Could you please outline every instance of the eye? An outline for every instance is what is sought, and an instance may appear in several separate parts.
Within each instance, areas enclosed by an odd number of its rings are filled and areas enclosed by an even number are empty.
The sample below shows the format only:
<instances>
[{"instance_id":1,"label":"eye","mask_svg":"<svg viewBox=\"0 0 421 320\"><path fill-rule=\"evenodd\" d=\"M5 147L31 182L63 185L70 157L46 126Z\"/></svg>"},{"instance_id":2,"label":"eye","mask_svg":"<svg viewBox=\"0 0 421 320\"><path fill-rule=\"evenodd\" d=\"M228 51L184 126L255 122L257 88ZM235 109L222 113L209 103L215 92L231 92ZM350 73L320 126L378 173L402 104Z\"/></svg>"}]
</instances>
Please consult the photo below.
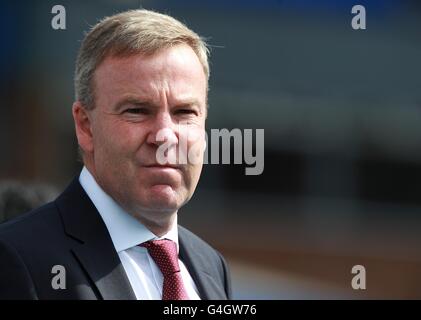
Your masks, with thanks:
<instances>
[{"instance_id":1,"label":"eye","mask_svg":"<svg viewBox=\"0 0 421 320\"><path fill-rule=\"evenodd\" d=\"M197 113L194 109L190 109L185 108L181 109L177 109L175 112L176 115L197 115Z\"/></svg>"},{"instance_id":2,"label":"eye","mask_svg":"<svg viewBox=\"0 0 421 320\"><path fill-rule=\"evenodd\" d=\"M129 108L124 111L124 113L125 113L137 115L145 115L149 113L149 110L146 108Z\"/></svg>"}]
</instances>

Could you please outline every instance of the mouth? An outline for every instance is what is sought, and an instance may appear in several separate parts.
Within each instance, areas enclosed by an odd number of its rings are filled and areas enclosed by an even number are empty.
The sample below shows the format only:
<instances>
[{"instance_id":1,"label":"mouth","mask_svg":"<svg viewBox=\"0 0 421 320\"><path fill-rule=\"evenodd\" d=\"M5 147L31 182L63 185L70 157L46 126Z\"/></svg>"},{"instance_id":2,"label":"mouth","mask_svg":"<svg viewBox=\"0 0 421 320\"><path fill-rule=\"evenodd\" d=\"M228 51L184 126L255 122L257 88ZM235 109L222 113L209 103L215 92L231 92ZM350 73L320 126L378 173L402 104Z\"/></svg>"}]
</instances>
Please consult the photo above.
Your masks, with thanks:
<instances>
[{"instance_id":1,"label":"mouth","mask_svg":"<svg viewBox=\"0 0 421 320\"><path fill-rule=\"evenodd\" d=\"M146 168L159 169L175 169L179 170L181 169L180 166L168 164L158 164L158 163L156 164L146 165L142 166Z\"/></svg>"}]
</instances>

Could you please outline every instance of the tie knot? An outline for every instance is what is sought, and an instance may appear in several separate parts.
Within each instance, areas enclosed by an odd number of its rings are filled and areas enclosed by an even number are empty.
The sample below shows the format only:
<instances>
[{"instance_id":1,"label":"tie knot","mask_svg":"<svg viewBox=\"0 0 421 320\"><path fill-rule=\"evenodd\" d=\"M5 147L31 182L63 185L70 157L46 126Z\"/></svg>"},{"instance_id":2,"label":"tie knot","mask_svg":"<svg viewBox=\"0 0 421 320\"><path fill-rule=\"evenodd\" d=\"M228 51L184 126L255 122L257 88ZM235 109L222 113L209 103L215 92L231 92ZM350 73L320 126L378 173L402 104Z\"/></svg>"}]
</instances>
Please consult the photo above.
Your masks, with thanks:
<instances>
[{"instance_id":1,"label":"tie knot","mask_svg":"<svg viewBox=\"0 0 421 320\"><path fill-rule=\"evenodd\" d=\"M148 251L151 256L164 276L168 275L173 274L180 271L178 260L177 247L175 242L170 240L162 239L164 240L153 240L142 243L140 246L147 248Z\"/></svg>"}]
</instances>

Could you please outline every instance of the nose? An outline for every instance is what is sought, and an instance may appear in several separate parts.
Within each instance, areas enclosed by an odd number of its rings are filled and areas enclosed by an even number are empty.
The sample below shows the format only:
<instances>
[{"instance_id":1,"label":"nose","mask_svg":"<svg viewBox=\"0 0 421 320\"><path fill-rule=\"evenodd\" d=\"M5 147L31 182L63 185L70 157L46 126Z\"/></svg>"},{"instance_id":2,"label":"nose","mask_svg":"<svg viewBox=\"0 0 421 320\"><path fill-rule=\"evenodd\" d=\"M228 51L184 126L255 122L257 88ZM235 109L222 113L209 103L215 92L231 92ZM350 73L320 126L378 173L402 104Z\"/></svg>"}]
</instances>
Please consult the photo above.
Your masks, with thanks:
<instances>
[{"instance_id":1,"label":"nose","mask_svg":"<svg viewBox=\"0 0 421 320\"><path fill-rule=\"evenodd\" d=\"M153 121L152 129L148 135L147 140L148 144L154 145L158 147L159 146L165 143L169 146L176 145L178 142L178 138L174 123L171 118L171 115L167 112L161 112L156 115Z\"/></svg>"}]
</instances>

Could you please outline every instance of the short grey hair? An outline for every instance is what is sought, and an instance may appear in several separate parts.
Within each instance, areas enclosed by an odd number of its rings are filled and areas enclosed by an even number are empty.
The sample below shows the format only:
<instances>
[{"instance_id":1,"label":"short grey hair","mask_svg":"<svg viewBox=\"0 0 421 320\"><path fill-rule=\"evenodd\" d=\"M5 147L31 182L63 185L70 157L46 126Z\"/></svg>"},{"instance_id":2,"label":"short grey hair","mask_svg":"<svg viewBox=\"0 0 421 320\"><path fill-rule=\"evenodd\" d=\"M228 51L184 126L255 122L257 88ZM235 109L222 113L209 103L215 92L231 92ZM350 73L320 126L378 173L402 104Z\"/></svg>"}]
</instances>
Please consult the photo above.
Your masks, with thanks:
<instances>
[{"instance_id":1,"label":"short grey hair","mask_svg":"<svg viewBox=\"0 0 421 320\"><path fill-rule=\"evenodd\" d=\"M86 34L79 51L76 66L74 83L75 87L75 99L80 102L87 110L95 107L95 97L93 81L94 74L96 69L107 56L124 57L140 53L149 55L157 52L158 50L182 43L189 45L197 55L208 80L210 73L208 59L209 51L206 43L201 37L179 21L167 15L143 9L137 9L124 12L105 18L98 23Z\"/></svg>"}]
</instances>

